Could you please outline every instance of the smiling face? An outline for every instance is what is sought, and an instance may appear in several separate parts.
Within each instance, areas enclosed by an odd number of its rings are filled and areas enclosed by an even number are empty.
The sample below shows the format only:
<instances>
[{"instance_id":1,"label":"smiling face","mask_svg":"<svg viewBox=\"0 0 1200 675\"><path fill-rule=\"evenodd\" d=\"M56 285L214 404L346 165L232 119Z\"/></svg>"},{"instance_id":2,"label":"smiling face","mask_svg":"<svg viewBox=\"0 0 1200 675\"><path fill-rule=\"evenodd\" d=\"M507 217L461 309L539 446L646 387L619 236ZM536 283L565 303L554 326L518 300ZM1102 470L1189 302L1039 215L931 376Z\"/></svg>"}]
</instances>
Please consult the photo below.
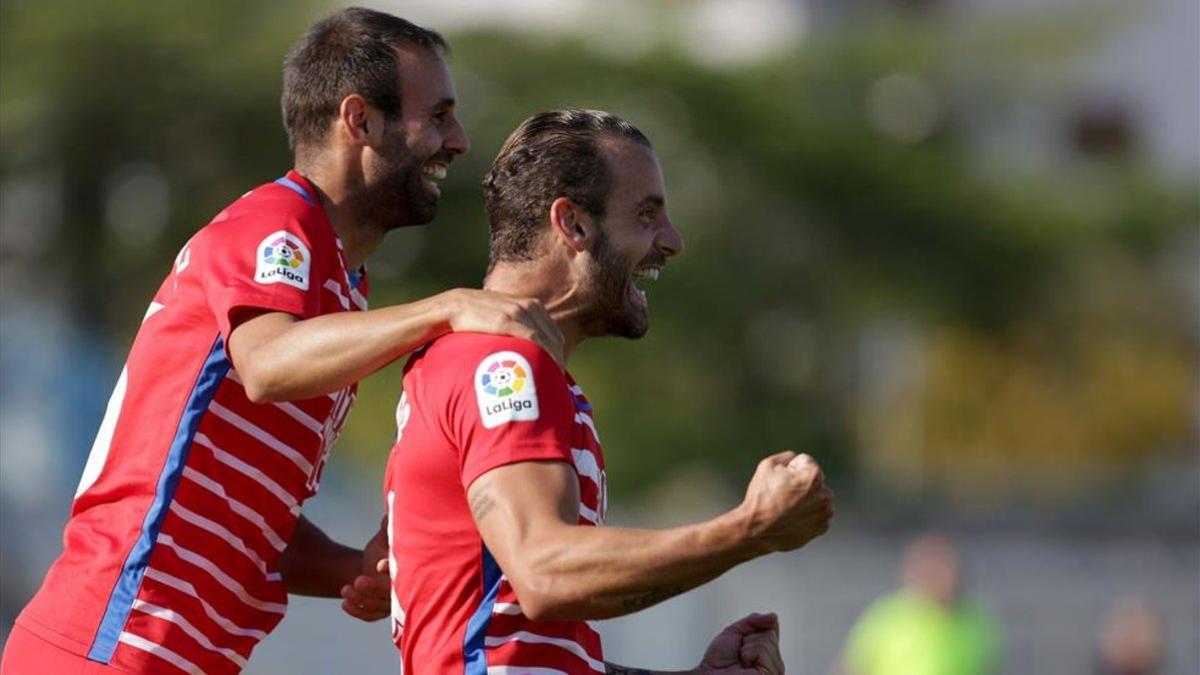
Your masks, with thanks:
<instances>
[{"instance_id":1,"label":"smiling face","mask_svg":"<svg viewBox=\"0 0 1200 675\"><path fill-rule=\"evenodd\" d=\"M468 138L454 113L456 94L453 82L445 62L436 52L422 48L403 48L398 51L398 73L401 96L400 115L386 118L380 113L378 117L383 126L382 140L364 157L364 180L362 200L364 216L387 230L430 222L435 217L440 193L439 182L444 179L453 158L469 150Z\"/></svg>"},{"instance_id":2,"label":"smiling face","mask_svg":"<svg viewBox=\"0 0 1200 675\"><path fill-rule=\"evenodd\" d=\"M606 139L602 143L603 153L613 177L612 189L606 200L604 217L595 222L596 236L589 256L582 258L584 269L579 298L583 311L583 328L589 335L614 335L634 339L643 337L649 326L647 294L638 284L646 285L657 279L668 258L683 251L683 239L667 217L665 190L662 173L656 154L647 146L627 140Z\"/></svg>"}]
</instances>

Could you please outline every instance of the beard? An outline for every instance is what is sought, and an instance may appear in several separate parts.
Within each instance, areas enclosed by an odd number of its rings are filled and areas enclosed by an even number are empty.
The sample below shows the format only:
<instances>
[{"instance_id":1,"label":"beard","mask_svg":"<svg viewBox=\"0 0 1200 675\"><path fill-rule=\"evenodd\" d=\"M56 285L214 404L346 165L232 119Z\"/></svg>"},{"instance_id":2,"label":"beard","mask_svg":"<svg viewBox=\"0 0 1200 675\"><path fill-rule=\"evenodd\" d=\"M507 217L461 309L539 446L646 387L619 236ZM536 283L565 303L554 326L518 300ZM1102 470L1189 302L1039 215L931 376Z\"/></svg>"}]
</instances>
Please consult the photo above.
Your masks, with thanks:
<instances>
[{"instance_id":1,"label":"beard","mask_svg":"<svg viewBox=\"0 0 1200 675\"><path fill-rule=\"evenodd\" d=\"M583 325L587 334L595 336L610 335L632 339L642 338L648 331L648 316L645 308L631 303L628 287L631 282L627 262L623 260L609 241L606 233L601 228L593 252L595 266L584 285L584 295L587 299Z\"/></svg>"},{"instance_id":2,"label":"beard","mask_svg":"<svg viewBox=\"0 0 1200 675\"><path fill-rule=\"evenodd\" d=\"M385 137L386 150L378 155L379 159L369 174L362 191L360 215L365 222L374 223L384 232L403 227L428 223L433 220L437 212L437 198L426 190L422 176L422 165L430 158L418 158L408 150L404 135L397 124L389 129Z\"/></svg>"}]
</instances>

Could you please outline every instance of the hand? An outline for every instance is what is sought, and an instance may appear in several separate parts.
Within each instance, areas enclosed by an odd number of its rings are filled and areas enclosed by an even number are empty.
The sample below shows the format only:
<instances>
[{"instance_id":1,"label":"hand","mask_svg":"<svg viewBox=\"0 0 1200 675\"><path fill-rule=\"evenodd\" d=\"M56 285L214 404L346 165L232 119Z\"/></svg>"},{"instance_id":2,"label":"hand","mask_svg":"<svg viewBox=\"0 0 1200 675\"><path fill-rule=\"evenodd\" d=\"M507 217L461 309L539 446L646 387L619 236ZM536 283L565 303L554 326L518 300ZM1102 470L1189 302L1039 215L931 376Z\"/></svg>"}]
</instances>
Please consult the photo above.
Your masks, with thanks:
<instances>
[{"instance_id":1,"label":"hand","mask_svg":"<svg viewBox=\"0 0 1200 675\"><path fill-rule=\"evenodd\" d=\"M755 614L747 616L724 629L710 644L696 672L701 674L742 675L757 674L782 675L784 668L778 645L778 620L775 614Z\"/></svg>"},{"instance_id":2,"label":"hand","mask_svg":"<svg viewBox=\"0 0 1200 675\"><path fill-rule=\"evenodd\" d=\"M741 507L748 519L752 538L763 545L770 551L786 551L798 548L827 531L834 512L832 491L825 487L823 473L811 456L787 451L768 457L760 462L747 490L746 497Z\"/></svg>"},{"instance_id":3,"label":"hand","mask_svg":"<svg viewBox=\"0 0 1200 675\"><path fill-rule=\"evenodd\" d=\"M511 336L530 340L540 345L561 365L564 360L564 336L539 300L517 297L490 291L467 289L454 289L443 294L451 304L450 329L455 332L477 332Z\"/></svg>"},{"instance_id":4,"label":"hand","mask_svg":"<svg viewBox=\"0 0 1200 675\"><path fill-rule=\"evenodd\" d=\"M391 609L391 581L388 568L388 557L387 520L385 516L381 528L364 547L362 557L362 572L351 583L341 587L342 608L347 614L367 622L376 621L390 615Z\"/></svg>"}]
</instances>

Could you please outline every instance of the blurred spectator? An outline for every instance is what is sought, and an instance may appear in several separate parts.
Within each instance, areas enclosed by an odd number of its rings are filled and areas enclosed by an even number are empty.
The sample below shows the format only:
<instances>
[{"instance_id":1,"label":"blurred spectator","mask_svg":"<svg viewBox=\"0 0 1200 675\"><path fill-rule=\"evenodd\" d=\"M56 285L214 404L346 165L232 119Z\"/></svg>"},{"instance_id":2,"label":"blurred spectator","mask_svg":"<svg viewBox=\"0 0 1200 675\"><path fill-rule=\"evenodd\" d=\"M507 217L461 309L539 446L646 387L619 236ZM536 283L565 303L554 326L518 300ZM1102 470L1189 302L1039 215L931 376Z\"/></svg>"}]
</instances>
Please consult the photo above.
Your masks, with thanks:
<instances>
[{"instance_id":1,"label":"blurred spectator","mask_svg":"<svg viewBox=\"0 0 1200 675\"><path fill-rule=\"evenodd\" d=\"M977 675L996 671L998 628L990 614L979 605L963 597L959 555L952 542L940 534L926 534L913 541L905 552L900 571L901 589L874 602L860 617L848 637L843 659L846 675Z\"/></svg>"},{"instance_id":2,"label":"blurred spectator","mask_svg":"<svg viewBox=\"0 0 1200 675\"><path fill-rule=\"evenodd\" d=\"M1163 627L1158 612L1145 598L1134 597L1120 600L1110 608L1105 618L1098 647L1096 670L1097 675L1153 675L1162 672L1163 652Z\"/></svg>"}]
</instances>

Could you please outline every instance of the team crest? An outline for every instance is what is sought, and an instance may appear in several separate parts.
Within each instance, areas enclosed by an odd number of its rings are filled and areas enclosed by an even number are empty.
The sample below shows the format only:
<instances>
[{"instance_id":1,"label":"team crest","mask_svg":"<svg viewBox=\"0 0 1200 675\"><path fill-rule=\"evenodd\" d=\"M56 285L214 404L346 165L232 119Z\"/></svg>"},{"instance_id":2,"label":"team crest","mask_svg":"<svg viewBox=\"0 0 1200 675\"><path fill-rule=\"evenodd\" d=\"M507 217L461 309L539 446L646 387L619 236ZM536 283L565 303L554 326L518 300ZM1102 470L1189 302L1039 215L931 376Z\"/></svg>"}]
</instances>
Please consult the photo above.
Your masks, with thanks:
<instances>
[{"instance_id":1,"label":"team crest","mask_svg":"<svg viewBox=\"0 0 1200 675\"><path fill-rule=\"evenodd\" d=\"M516 352L504 351L487 356L479 365L475 374L474 384L482 423L487 428L493 428L507 422L537 420L539 415L538 403L532 369L525 358Z\"/></svg>"},{"instance_id":2,"label":"team crest","mask_svg":"<svg viewBox=\"0 0 1200 675\"><path fill-rule=\"evenodd\" d=\"M311 263L311 253L305 244L295 235L286 231L278 231L265 237L257 248L255 281L262 284L284 283L306 291L309 287L309 275Z\"/></svg>"}]
</instances>

